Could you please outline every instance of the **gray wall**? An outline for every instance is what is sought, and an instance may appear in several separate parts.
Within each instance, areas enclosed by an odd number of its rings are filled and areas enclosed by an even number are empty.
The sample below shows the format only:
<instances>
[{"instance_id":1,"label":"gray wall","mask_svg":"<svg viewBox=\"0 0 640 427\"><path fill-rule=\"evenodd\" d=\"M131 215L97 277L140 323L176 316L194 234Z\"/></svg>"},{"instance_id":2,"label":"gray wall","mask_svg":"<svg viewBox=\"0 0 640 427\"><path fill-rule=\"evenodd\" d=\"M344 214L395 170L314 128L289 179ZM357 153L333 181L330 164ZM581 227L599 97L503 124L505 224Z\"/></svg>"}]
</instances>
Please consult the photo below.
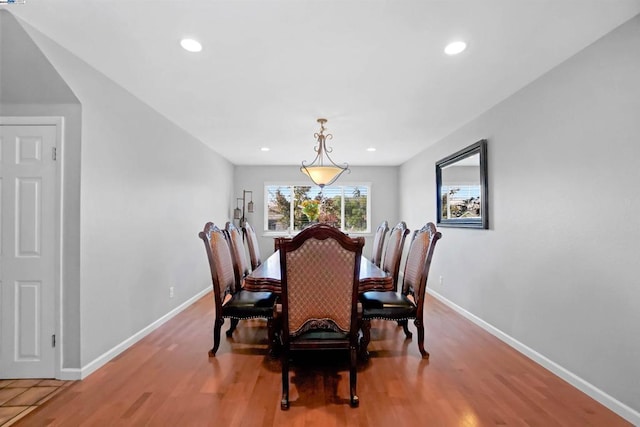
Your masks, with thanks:
<instances>
[{"instance_id":1,"label":"gray wall","mask_svg":"<svg viewBox=\"0 0 640 427\"><path fill-rule=\"evenodd\" d=\"M64 261L73 263L79 271L79 291L65 280L63 287L66 295L79 299L79 310L66 321L76 324L79 336L65 338L65 360L67 349L80 348L79 358L65 368L85 368L199 292L211 286L209 271L201 241L196 234L211 217L225 217L230 211L233 165L88 65L28 25L22 25L75 94L81 105L81 123L77 123L80 137L80 142L64 149L63 158L79 158L81 163L66 180L72 188L79 188L78 215L72 218L79 226L80 256ZM175 286L175 298L169 298L169 286ZM46 106L37 106L40 114L49 111ZM12 65L4 61L3 70ZM59 112L52 107L52 114Z\"/></svg>"},{"instance_id":2,"label":"gray wall","mask_svg":"<svg viewBox=\"0 0 640 427\"><path fill-rule=\"evenodd\" d=\"M15 18L7 10L0 10L0 64L1 68L0 79L0 102L7 104L77 104L78 100L65 82L27 34Z\"/></svg>"},{"instance_id":3,"label":"gray wall","mask_svg":"<svg viewBox=\"0 0 640 427\"><path fill-rule=\"evenodd\" d=\"M253 192L253 200L255 204L255 212L247 215L248 220L257 232L260 242L261 258L265 258L273 252L273 236L263 236L264 211L264 183L288 183L308 185L311 181L299 171L300 165L289 165L287 166L236 166L234 176L234 197L242 197L242 190L248 190ZM363 253L368 256L371 251L371 237L378 224L384 220L388 220L391 226L400 221L398 205L398 191L399 167L385 167L351 166L351 173L342 175L337 184L362 183L371 183L371 208L372 212L371 225L371 234L364 235L366 242ZM220 223L224 226L223 218L219 218ZM314 148L310 144L309 149ZM229 217L233 217L231 212Z\"/></svg>"},{"instance_id":4,"label":"gray wall","mask_svg":"<svg viewBox=\"0 0 640 427\"><path fill-rule=\"evenodd\" d=\"M403 165L400 173L401 214L412 228L424 222L422 211L436 218L434 164L438 160L482 138L488 138L490 209L490 230L442 228L443 236L435 253L429 285L437 293L636 411L640 411L640 338L640 290L637 267L640 237L640 199L637 194L640 182L640 77L640 17L635 18ZM432 354L437 354L437 343L432 343Z\"/></svg>"}]
</instances>

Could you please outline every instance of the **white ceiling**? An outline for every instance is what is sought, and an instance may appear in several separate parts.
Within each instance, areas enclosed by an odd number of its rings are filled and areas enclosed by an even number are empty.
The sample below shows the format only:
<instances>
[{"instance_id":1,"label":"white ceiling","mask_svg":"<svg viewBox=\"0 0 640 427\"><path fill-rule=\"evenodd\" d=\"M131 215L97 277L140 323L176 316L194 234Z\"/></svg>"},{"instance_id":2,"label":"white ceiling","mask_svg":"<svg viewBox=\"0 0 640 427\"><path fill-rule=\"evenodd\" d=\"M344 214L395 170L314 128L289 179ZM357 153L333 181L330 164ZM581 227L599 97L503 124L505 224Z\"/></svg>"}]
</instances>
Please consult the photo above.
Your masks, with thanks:
<instances>
[{"instance_id":1,"label":"white ceiling","mask_svg":"<svg viewBox=\"0 0 640 427\"><path fill-rule=\"evenodd\" d=\"M392 1L358 0L28 0L24 5L2 6L73 53L237 165L299 164L303 160L312 161L318 117L327 117L334 160L355 165L399 165L640 12L640 0L396 0ZM469 49L454 58L443 54L445 44L456 39L466 39ZM184 51L178 43L184 35L199 39L205 48L198 55ZM377 147L377 152L366 152L367 147ZM265 145L270 152L259 151Z\"/></svg>"}]
</instances>

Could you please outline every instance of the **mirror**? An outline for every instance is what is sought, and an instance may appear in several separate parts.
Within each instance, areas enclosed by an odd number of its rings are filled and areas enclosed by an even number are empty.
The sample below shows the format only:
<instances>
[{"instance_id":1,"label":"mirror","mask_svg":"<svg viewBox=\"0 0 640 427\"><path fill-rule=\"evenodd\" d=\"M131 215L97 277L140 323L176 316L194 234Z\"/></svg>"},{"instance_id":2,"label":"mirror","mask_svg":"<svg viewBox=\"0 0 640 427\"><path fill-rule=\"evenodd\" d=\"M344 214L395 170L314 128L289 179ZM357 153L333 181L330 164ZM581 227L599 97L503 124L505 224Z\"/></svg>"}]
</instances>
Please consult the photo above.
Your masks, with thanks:
<instances>
[{"instance_id":1,"label":"mirror","mask_svg":"<svg viewBox=\"0 0 640 427\"><path fill-rule=\"evenodd\" d=\"M487 174L487 141L483 139L441 160L436 162L437 208L437 226L452 227L477 228L488 229L488 197Z\"/></svg>"}]
</instances>

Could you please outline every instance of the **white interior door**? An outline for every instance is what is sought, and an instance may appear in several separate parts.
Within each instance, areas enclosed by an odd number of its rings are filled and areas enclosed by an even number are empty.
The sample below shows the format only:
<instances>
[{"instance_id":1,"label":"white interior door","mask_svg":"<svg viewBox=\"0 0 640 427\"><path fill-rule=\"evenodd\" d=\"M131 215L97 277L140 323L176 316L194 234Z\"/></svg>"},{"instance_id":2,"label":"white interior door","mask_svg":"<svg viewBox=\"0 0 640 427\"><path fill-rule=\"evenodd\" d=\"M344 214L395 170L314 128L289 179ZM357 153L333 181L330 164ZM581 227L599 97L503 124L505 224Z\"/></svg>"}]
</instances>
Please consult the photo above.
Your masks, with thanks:
<instances>
[{"instance_id":1,"label":"white interior door","mask_svg":"<svg viewBox=\"0 0 640 427\"><path fill-rule=\"evenodd\" d=\"M0 378L55 378L55 350L52 342L56 327L55 323L56 225L56 162L54 158L57 131L55 125L14 125L0 124L0 213L1 217L0 240L0 344Z\"/></svg>"}]
</instances>

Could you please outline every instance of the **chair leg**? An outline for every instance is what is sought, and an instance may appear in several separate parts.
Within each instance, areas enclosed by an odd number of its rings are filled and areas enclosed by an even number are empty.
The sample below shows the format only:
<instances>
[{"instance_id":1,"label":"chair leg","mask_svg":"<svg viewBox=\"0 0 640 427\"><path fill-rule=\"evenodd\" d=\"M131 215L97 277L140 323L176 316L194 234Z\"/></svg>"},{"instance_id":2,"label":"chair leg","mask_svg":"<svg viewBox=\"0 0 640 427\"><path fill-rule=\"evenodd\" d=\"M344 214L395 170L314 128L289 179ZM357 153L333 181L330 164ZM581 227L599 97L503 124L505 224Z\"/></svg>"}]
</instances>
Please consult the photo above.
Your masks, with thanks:
<instances>
[{"instance_id":1,"label":"chair leg","mask_svg":"<svg viewBox=\"0 0 640 427\"><path fill-rule=\"evenodd\" d=\"M371 321L367 319L363 319L361 323L362 337L360 341L360 354L363 359L368 359L369 355L367 348L370 341L370 337Z\"/></svg>"},{"instance_id":2,"label":"chair leg","mask_svg":"<svg viewBox=\"0 0 640 427\"><path fill-rule=\"evenodd\" d=\"M230 321L230 326L228 330L226 331L226 335L227 337L231 337L237 326L239 322L239 319L233 318L231 318Z\"/></svg>"},{"instance_id":3,"label":"chair leg","mask_svg":"<svg viewBox=\"0 0 640 427\"><path fill-rule=\"evenodd\" d=\"M406 319L404 320L398 321L398 325L399 323L403 328L406 338L408 339L412 338L412 334L410 330L408 328L408 320Z\"/></svg>"},{"instance_id":4,"label":"chair leg","mask_svg":"<svg viewBox=\"0 0 640 427\"><path fill-rule=\"evenodd\" d=\"M267 321L268 334L269 348L269 353L270 357L275 358L278 356L278 345L276 333L275 319L269 318Z\"/></svg>"},{"instance_id":5,"label":"chair leg","mask_svg":"<svg viewBox=\"0 0 640 427\"><path fill-rule=\"evenodd\" d=\"M282 389L281 410L288 410L290 405L289 404L289 353L286 348L282 353Z\"/></svg>"},{"instance_id":6,"label":"chair leg","mask_svg":"<svg viewBox=\"0 0 640 427\"><path fill-rule=\"evenodd\" d=\"M429 353L425 350L424 345L424 326L422 320L422 319L415 318L414 323L417 329L418 335L418 344L419 350L422 356L422 358L428 359L429 357Z\"/></svg>"},{"instance_id":7,"label":"chair leg","mask_svg":"<svg viewBox=\"0 0 640 427\"><path fill-rule=\"evenodd\" d=\"M214 357L219 347L220 342L220 338L221 328L224 322L224 318L216 318L214 321L213 330L213 334L214 344L212 349L208 351L209 357Z\"/></svg>"},{"instance_id":8,"label":"chair leg","mask_svg":"<svg viewBox=\"0 0 640 427\"><path fill-rule=\"evenodd\" d=\"M355 408L359 406L359 399L356 392L357 384L357 350L356 345L351 345L350 350L350 406Z\"/></svg>"}]
</instances>

